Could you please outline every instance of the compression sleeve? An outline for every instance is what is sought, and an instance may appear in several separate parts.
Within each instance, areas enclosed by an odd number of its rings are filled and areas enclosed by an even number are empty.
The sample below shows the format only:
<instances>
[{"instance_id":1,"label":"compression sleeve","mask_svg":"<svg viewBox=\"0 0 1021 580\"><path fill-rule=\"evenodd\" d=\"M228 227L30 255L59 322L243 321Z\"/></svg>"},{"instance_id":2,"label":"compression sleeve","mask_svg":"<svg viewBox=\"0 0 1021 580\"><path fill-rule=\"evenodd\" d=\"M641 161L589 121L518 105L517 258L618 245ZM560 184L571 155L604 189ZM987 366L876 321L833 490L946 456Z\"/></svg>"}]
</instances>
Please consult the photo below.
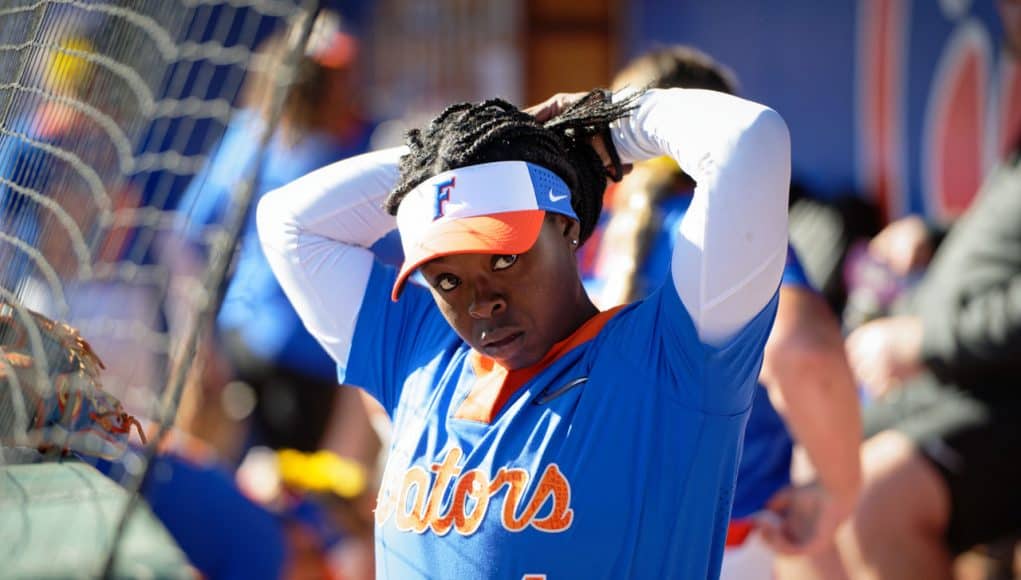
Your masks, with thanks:
<instances>
[{"instance_id":1,"label":"compression sleeve","mask_svg":"<svg viewBox=\"0 0 1021 580\"><path fill-rule=\"evenodd\" d=\"M777 290L787 254L787 203L790 175L790 140L785 122L770 108L719 92L689 89L650 90L639 99L635 111L611 127L613 140L622 161L627 163L669 154L697 183L691 206L680 225L671 265L672 281L703 342L719 345L735 334L768 303Z\"/></svg>"},{"instance_id":2,"label":"compression sleeve","mask_svg":"<svg viewBox=\"0 0 1021 580\"><path fill-rule=\"evenodd\" d=\"M342 368L346 366L357 321L372 269L373 255L367 248L397 226L394 218L383 210L382 202L398 178L398 160L408 149L399 147L356 156L324 167L266 195L259 204L257 211L257 226L266 257L279 282L309 331Z\"/></svg>"}]
</instances>

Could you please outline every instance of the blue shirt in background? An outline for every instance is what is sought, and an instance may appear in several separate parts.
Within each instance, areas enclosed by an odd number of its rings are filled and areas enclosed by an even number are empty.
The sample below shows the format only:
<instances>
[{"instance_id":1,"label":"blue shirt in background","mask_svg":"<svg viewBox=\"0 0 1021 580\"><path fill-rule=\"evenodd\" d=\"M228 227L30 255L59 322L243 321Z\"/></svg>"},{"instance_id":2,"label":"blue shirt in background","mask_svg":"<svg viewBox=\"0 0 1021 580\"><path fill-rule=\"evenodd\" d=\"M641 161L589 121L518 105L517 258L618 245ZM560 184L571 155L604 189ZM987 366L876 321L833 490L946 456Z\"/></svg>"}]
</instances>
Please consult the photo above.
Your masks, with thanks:
<instances>
[{"instance_id":1,"label":"blue shirt in background","mask_svg":"<svg viewBox=\"0 0 1021 580\"><path fill-rule=\"evenodd\" d=\"M304 327L267 263L258 239L253 211L250 211L240 242L240 253L217 320L217 329L221 332L236 332L250 351L256 356L302 374L327 379L335 378L335 364ZM241 111L233 119L215 153L190 185L179 205L183 221L180 229L189 241L205 247L208 242L205 237L210 225L220 224L226 215L234 189L246 176L256 160L263 122L253 111ZM278 134L272 139L265 154L252 205L253 209L262 196L316 169L367 150L372 127L366 124L354 139L344 142L324 133L311 132L296 143L285 142Z\"/></svg>"}]
</instances>

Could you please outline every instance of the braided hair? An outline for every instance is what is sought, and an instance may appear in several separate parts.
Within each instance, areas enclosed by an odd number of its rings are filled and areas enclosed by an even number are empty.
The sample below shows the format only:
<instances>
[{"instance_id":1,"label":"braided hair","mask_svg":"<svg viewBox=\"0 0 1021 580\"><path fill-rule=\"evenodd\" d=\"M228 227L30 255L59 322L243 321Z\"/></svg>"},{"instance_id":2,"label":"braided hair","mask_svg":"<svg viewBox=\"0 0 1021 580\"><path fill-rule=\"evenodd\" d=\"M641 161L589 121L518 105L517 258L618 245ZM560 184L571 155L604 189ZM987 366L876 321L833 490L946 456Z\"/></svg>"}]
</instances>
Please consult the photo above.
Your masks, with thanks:
<instances>
[{"instance_id":1,"label":"braided hair","mask_svg":"<svg viewBox=\"0 0 1021 580\"><path fill-rule=\"evenodd\" d=\"M384 203L386 210L395 216L402 200L416 186L438 173L466 166L502 161L524 161L547 168L563 179L572 193L572 206L580 221L580 242L584 243L592 233L598 220L607 176L617 180L622 174L620 162L608 133L608 124L626 115L633 108L638 92L618 102L612 102L604 91L594 90L555 117L543 123L502 99L491 99L477 104L461 103L448 107L425 128L411 130L406 137L410 152L400 159L400 179ZM602 134L614 165L612 173L608 172L591 143L592 137Z\"/></svg>"}]
</instances>

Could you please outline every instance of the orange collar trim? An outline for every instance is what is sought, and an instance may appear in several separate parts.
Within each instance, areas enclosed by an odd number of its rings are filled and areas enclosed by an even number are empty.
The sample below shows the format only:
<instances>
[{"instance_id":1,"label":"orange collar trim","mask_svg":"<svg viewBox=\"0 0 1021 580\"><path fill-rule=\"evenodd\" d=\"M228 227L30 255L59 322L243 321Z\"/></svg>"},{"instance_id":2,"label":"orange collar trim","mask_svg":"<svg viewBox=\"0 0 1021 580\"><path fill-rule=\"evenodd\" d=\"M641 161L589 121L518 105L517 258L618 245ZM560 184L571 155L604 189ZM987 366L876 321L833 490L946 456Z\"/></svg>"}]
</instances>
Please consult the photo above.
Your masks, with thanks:
<instances>
[{"instance_id":1,"label":"orange collar trim","mask_svg":"<svg viewBox=\"0 0 1021 580\"><path fill-rule=\"evenodd\" d=\"M522 386L563 355L598 335L606 324L623 306L619 306L609 310L598 313L587 321L568 337L554 345L540 361L531 366L515 370L509 370L500 365L496 361L473 350L468 356L476 376L476 380L468 395L455 412L454 418L490 424L507 402Z\"/></svg>"}]
</instances>

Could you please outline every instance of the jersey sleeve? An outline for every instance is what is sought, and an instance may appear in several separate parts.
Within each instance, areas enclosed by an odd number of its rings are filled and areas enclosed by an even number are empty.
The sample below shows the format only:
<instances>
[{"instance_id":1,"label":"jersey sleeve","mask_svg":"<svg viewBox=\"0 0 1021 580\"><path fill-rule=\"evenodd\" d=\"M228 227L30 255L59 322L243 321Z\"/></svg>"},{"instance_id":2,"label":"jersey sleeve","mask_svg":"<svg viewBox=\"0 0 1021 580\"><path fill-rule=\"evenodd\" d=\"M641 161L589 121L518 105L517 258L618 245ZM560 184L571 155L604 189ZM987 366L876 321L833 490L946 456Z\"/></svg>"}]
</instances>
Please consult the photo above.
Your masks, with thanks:
<instances>
[{"instance_id":1,"label":"jersey sleeve","mask_svg":"<svg viewBox=\"0 0 1021 580\"><path fill-rule=\"evenodd\" d=\"M790 175L790 142L786 124L774 110L750 101L713 91L682 89L650 90L639 99L635 111L612 127L613 141L623 162L632 162L669 154L696 183L691 205L680 225L671 261L670 284L689 315L699 339L708 344L723 345L764 309L776 292L786 259L787 239L787 203ZM673 320L661 320L659 324L675 324Z\"/></svg>"},{"instance_id":2,"label":"jersey sleeve","mask_svg":"<svg viewBox=\"0 0 1021 580\"><path fill-rule=\"evenodd\" d=\"M795 287L810 290L816 290L809 280L796 251L790 244L788 247L786 260L781 280L782 286Z\"/></svg>"},{"instance_id":3,"label":"jersey sleeve","mask_svg":"<svg viewBox=\"0 0 1021 580\"><path fill-rule=\"evenodd\" d=\"M627 359L621 364L638 369L633 374L643 373L653 380L657 388L670 389L672 397L685 407L714 415L732 415L746 411L752 402L762 361L763 350L775 317L779 295L776 291L760 311L737 332L723 341L708 343L700 339L694 321L670 282L666 282L644 299L627 307L615 317L606 334L607 342L600 355Z\"/></svg>"},{"instance_id":4,"label":"jersey sleeve","mask_svg":"<svg viewBox=\"0 0 1021 580\"><path fill-rule=\"evenodd\" d=\"M338 378L341 383L359 386L374 396L392 417L406 379L415 372L433 373L443 354L451 354L460 341L437 307L429 291L414 283L407 283L399 301L390 301L390 291L397 278L397 269L377 261L372 267L365 295L354 331L354 336L347 364L338 368Z\"/></svg>"}]
</instances>

